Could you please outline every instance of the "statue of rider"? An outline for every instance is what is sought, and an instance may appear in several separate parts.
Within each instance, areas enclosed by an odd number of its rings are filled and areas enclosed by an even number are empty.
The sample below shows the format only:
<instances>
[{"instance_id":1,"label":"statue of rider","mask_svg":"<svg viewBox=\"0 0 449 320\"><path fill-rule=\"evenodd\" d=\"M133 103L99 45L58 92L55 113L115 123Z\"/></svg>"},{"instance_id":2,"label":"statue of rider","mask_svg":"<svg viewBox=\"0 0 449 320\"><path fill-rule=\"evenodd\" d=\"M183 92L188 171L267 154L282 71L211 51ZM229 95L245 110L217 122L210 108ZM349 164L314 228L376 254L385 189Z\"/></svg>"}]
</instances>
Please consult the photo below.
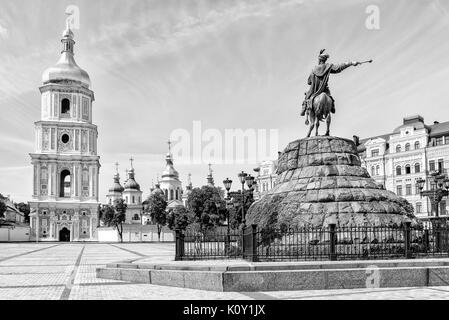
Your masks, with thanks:
<instances>
[{"instance_id":1,"label":"statue of rider","mask_svg":"<svg viewBox=\"0 0 449 320\"><path fill-rule=\"evenodd\" d=\"M330 74L339 73L347 68L351 66L357 66L361 64L360 62L351 62L339 64L332 64L326 63L329 57L328 53L324 53L325 49L320 51L318 59L318 65L314 67L308 79L308 85L310 85L309 91L305 93L305 98L304 102L302 106L301 116L305 115L306 111L312 104L315 97L324 92L330 97L333 103L331 112L335 114L335 101L331 95L328 85L329 77Z\"/></svg>"}]
</instances>

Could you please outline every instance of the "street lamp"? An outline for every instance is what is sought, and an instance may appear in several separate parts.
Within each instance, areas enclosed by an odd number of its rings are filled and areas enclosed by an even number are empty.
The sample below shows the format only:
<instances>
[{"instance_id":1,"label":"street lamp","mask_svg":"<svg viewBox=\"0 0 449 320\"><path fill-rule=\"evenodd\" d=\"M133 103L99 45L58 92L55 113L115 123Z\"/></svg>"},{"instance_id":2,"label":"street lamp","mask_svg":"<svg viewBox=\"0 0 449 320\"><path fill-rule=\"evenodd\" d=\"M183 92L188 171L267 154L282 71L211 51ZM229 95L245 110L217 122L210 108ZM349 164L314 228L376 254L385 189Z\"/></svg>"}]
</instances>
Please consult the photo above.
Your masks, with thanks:
<instances>
[{"instance_id":1,"label":"street lamp","mask_svg":"<svg viewBox=\"0 0 449 320\"><path fill-rule=\"evenodd\" d=\"M233 181L228 178L226 178L223 182L224 185L227 192L227 197L229 200L230 195L229 194L232 184Z\"/></svg>"},{"instance_id":2,"label":"street lamp","mask_svg":"<svg viewBox=\"0 0 449 320\"><path fill-rule=\"evenodd\" d=\"M435 214L435 217L439 218L439 205L443 198L449 196L449 179L446 175L442 174L438 171L434 171L430 174L431 178L431 182L432 186L431 190L427 190L423 191L425 182L425 180L421 178L417 179L416 183L420 191L420 197L424 196L428 197L431 203L432 210Z\"/></svg>"},{"instance_id":3,"label":"street lamp","mask_svg":"<svg viewBox=\"0 0 449 320\"><path fill-rule=\"evenodd\" d=\"M244 228L246 224L245 213L245 193L244 195L245 189L245 182L247 181L248 175L248 174L243 171L242 172L238 174L238 176L242 186L242 225Z\"/></svg>"}]
</instances>

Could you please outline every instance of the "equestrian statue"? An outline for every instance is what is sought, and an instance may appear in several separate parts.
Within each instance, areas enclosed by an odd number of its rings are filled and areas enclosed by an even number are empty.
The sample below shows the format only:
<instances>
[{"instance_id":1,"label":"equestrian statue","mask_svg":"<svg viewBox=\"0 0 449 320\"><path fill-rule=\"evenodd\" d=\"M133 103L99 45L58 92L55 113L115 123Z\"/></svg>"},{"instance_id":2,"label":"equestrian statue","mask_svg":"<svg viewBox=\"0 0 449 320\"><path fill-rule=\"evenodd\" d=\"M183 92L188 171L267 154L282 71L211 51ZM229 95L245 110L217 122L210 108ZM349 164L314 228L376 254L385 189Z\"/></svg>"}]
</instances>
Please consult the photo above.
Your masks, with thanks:
<instances>
[{"instance_id":1,"label":"equestrian statue","mask_svg":"<svg viewBox=\"0 0 449 320\"><path fill-rule=\"evenodd\" d=\"M361 62L351 62L339 64L332 64L326 63L329 57L324 48L320 53L318 59L318 65L314 67L308 79L309 91L305 93L305 99L302 104L301 116L306 116L306 125L310 125L309 131L307 136L309 138L314 127L316 128L316 136L318 136L318 132L320 121L326 121L327 127L326 136L329 136L330 132L331 114L335 112L335 102L331 94L328 86L329 76L330 74L339 73L351 66L357 66L366 63L372 63L372 60Z\"/></svg>"}]
</instances>

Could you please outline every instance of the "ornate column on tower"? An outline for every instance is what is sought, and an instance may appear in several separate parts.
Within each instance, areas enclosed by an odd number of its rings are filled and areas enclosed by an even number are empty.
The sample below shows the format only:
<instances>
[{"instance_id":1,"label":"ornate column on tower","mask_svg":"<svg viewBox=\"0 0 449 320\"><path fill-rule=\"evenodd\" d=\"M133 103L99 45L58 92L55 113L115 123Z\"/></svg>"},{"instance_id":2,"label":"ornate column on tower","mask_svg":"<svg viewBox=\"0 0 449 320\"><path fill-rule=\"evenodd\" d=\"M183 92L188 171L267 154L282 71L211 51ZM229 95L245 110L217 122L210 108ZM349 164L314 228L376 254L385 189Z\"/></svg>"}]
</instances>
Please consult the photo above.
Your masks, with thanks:
<instances>
[{"instance_id":1,"label":"ornate column on tower","mask_svg":"<svg viewBox=\"0 0 449 320\"><path fill-rule=\"evenodd\" d=\"M93 231L82 232L74 216L75 212L81 212L88 218L96 218L98 214L98 194L97 189L100 164L99 157L96 152L97 128L92 119L92 103L94 99L94 92L89 88L91 84L88 73L77 65L74 58L74 35L68 22L62 36L62 49L60 58L56 65L46 70L42 78L43 84L40 88L41 96L41 119L35 123L36 144L34 153L30 154L34 172L33 198L30 204L34 221L38 221L39 225L33 227L41 229L39 241L68 241L72 239L83 241L96 240L92 235ZM69 220L74 221L67 226ZM62 221L61 216L66 220Z\"/></svg>"}]
</instances>

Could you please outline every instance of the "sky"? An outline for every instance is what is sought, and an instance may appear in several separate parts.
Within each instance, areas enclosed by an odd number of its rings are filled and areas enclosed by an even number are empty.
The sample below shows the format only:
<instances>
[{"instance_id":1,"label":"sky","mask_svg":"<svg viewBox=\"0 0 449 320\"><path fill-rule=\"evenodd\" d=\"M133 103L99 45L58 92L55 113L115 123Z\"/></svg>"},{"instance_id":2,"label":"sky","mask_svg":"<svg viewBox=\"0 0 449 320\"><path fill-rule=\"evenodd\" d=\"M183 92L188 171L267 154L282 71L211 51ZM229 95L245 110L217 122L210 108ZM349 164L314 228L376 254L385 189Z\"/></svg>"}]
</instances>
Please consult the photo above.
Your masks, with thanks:
<instances>
[{"instance_id":1,"label":"sky","mask_svg":"<svg viewBox=\"0 0 449 320\"><path fill-rule=\"evenodd\" d=\"M79 66L89 73L96 99L93 105L93 121L99 127L98 152L101 158L100 183L100 201L104 201L115 170L114 163L119 162L122 181L131 156L135 159L136 178L146 197L152 184L164 169L168 140L173 132L180 129L192 133L195 121L201 121L202 130L214 129L224 134L226 129L277 130L277 143L280 152L290 141L305 137L307 129L299 113L309 74L316 62L319 50L325 48L330 55L330 63L374 59L373 63L351 68L331 77L329 86L336 101L337 112L332 118L331 135L350 138L355 134L363 138L392 132L406 116L421 114L427 123L448 120L449 43L447 39L449 24L449 2L434 0L390 0L382 1L338 0L267 0L249 1L213 0L126 0L69 1L61 0L0 0L0 193L11 196L14 201L30 201L32 192L32 170L29 153L34 152L34 122L40 120L40 95L41 77L44 70L57 62L61 49L60 37L65 26L65 10L70 4L80 8L80 29L75 31L75 58ZM190 172L194 186L205 185L208 172L207 160L197 164L175 162L184 186ZM237 189L237 173L243 170L251 172L257 163L212 165L216 184L221 186L224 178L231 177ZM371 14L365 10L373 4L379 8L379 29L366 28L366 21Z\"/></svg>"}]
</instances>

